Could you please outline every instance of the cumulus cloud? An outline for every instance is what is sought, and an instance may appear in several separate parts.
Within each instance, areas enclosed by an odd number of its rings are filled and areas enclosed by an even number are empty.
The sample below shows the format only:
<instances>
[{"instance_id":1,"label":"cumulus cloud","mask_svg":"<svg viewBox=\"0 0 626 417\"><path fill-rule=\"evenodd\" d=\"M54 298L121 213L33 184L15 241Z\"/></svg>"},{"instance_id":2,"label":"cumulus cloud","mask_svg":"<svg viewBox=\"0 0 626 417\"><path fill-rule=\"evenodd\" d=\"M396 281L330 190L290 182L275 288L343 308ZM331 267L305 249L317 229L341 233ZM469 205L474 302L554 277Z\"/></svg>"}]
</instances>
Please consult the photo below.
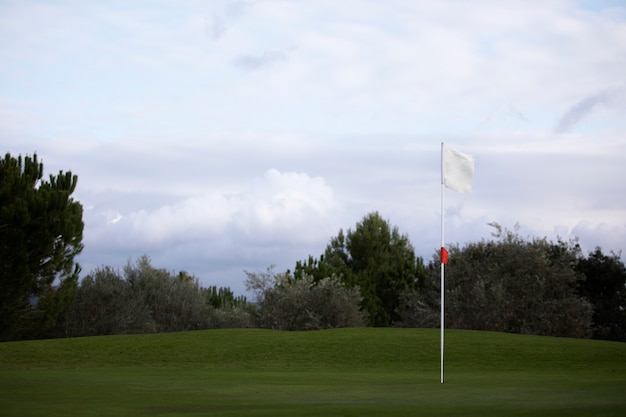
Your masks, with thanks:
<instances>
[{"instance_id":1,"label":"cumulus cloud","mask_svg":"<svg viewBox=\"0 0 626 417\"><path fill-rule=\"evenodd\" d=\"M338 204L334 198L333 191L321 177L311 178L308 174L291 172L282 173L275 169L271 169L266 172L263 178L255 180L249 191L241 197L240 209L236 215L236 227L245 232L248 236L260 235L275 239L279 236L287 237L288 241L297 241L315 239L319 237L320 230L328 231L324 224L330 217L337 214Z\"/></svg>"},{"instance_id":2,"label":"cumulus cloud","mask_svg":"<svg viewBox=\"0 0 626 417\"><path fill-rule=\"evenodd\" d=\"M151 210L141 209L124 213L108 209L100 213L97 206L86 213L89 230L86 241L88 247L106 253L124 248L128 255L173 250L177 247L187 247L188 256L209 259L222 257L228 258L238 253L240 265L245 265L251 260L246 258L254 255L255 251L247 251L243 248L285 247L284 251L289 252L288 247L303 247L323 240L335 231L342 216L341 206L334 197L332 189L322 177L312 177L305 173L285 172L270 168L263 176L252 181L248 187L240 192L232 193L217 191L187 198L173 204L167 204ZM297 256L305 257L309 253L304 253Z\"/></svg>"}]
</instances>

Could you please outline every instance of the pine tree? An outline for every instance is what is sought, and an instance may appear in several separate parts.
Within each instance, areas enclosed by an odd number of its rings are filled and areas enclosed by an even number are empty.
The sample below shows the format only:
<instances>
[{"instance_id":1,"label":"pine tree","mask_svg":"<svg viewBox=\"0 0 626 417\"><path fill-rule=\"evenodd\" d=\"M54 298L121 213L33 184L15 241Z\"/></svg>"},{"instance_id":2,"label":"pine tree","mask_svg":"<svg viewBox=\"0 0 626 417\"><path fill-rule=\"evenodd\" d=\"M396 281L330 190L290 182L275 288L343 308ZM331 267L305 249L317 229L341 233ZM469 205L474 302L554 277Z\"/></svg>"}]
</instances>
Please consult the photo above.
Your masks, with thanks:
<instances>
[{"instance_id":1,"label":"pine tree","mask_svg":"<svg viewBox=\"0 0 626 417\"><path fill-rule=\"evenodd\" d=\"M362 307L367 312L370 326L388 326L401 318L396 311L400 305L400 297L405 291L417 288L424 274L423 261L415 256L414 250L406 234L400 234L398 227L393 227L375 211L363 217L362 221L358 222L354 230L348 229L346 235L341 229L337 236L332 238L323 255L317 260L310 257L307 262L297 262L295 270L296 277L307 274L312 275L316 280L333 275L340 277L343 283L349 287L359 287L362 298Z\"/></svg>"},{"instance_id":2,"label":"pine tree","mask_svg":"<svg viewBox=\"0 0 626 417\"><path fill-rule=\"evenodd\" d=\"M43 180L43 163L38 161L37 155L13 158L8 152L4 159L0 159L0 340L4 340L45 335L46 330L54 326L57 319L70 301L75 290L80 268L73 260L83 250L82 239L84 225L82 219L82 206L71 197L76 188L77 176L61 170L57 176L51 175L48 181Z\"/></svg>"}]
</instances>

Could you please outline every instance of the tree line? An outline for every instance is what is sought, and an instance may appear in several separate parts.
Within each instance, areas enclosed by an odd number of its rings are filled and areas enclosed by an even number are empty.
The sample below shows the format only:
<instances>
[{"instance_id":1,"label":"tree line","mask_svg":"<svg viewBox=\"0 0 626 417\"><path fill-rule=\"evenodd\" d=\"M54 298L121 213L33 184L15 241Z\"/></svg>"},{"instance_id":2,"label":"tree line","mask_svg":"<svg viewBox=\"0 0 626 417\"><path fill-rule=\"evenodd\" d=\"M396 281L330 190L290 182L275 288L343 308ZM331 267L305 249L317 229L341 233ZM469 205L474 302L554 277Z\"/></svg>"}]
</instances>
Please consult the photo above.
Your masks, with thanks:
<instances>
[{"instance_id":1,"label":"tree line","mask_svg":"<svg viewBox=\"0 0 626 417\"><path fill-rule=\"evenodd\" d=\"M82 249L82 206L71 197L78 178L67 171L43 180L43 165L35 155L15 158L8 154L0 163L0 341L34 338L179 331L231 327L257 327L286 330L308 330L341 327L374 326L438 327L440 310L439 250L427 261L417 256L408 237L375 211L364 216L354 227L331 237L324 253L296 262L293 271L244 271L246 288L254 299L237 296L228 288L202 287L197 278L183 271L176 273L154 267L148 255L129 262L121 271L104 265L79 280L80 267L74 260ZM600 247L585 256L576 241L550 241L545 238L527 238L494 223L492 238L450 247L446 273L446 327L453 328L626 341L626 269L618 253L605 254Z\"/></svg>"}]
</instances>

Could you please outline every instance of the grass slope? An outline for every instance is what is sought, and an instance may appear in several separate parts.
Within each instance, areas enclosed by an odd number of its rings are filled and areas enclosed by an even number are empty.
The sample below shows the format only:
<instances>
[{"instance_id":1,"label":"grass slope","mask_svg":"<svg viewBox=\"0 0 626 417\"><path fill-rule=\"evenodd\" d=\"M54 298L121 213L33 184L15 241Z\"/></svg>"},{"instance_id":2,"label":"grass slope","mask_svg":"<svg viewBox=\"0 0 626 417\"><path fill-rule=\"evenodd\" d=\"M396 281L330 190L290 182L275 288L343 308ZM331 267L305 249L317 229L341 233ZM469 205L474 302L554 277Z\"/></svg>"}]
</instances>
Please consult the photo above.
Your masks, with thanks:
<instances>
[{"instance_id":1,"label":"grass slope","mask_svg":"<svg viewBox=\"0 0 626 417\"><path fill-rule=\"evenodd\" d=\"M424 416L451 415L475 416L530 415L555 416L626 416L626 344L622 343L462 331L446 331L446 384L439 384L439 332L435 330L362 328L306 332L281 332L252 329L222 330L148 335L116 336L4 343L0 344L0 415L5 416L323 416Z\"/></svg>"}]
</instances>

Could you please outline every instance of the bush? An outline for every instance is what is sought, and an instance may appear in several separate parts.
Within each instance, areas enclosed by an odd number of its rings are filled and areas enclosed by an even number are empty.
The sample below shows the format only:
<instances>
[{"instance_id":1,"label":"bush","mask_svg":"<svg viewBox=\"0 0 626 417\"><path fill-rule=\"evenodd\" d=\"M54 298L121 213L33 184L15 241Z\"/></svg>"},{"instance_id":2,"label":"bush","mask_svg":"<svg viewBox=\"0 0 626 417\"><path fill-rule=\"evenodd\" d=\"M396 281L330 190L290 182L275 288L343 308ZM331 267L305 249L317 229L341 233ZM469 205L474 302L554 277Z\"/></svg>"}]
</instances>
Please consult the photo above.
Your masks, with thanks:
<instances>
[{"instance_id":1,"label":"bush","mask_svg":"<svg viewBox=\"0 0 626 417\"><path fill-rule=\"evenodd\" d=\"M453 244L449 249L449 261L445 271L446 289L445 311L446 327L464 329L499 331L503 332L584 338L590 336L592 308L591 304L576 292L579 283L585 277L574 269L580 249L574 242L562 242L552 243L542 239L524 240L514 233L495 225L497 231L494 235L496 240L467 244L463 249ZM440 279L439 256L435 255L429 269L429 281L422 291L405 293L402 314L404 325L432 325L439 323L440 305Z\"/></svg>"},{"instance_id":2,"label":"bush","mask_svg":"<svg viewBox=\"0 0 626 417\"><path fill-rule=\"evenodd\" d=\"M248 307L240 306L238 307L229 307L217 308L211 307L209 310L209 328L247 328L254 327L254 319L252 310Z\"/></svg>"},{"instance_id":3,"label":"bush","mask_svg":"<svg viewBox=\"0 0 626 417\"><path fill-rule=\"evenodd\" d=\"M202 288L197 279L182 272L175 276L162 269L153 268L147 255L138 259L134 264L129 262L123 270L123 274L109 267L98 268L83 279L76 291L76 296L66 312L63 322L63 333L67 336L80 336L181 331L222 327L250 327L252 320L250 312L246 310L245 299L229 297L232 293L226 289L214 289L216 293L233 303L216 308L210 304L206 294L213 292Z\"/></svg>"},{"instance_id":4,"label":"bush","mask_svg":"<svg viewBox=\"0 0 626 417\"><path fill-rule=\"evenodd\" d=\"M76 297L66 313L64 321L65 333L68 337L154 332L156 327L148 307L141 299L134 296L130 290L130 284L120 276L118 272L109 267L104 267L96 270L83 279L77 291Z\"/></svg>"},{"instance_id":5,"label":"bush","mask_svg":"<svg viewBox=\"0 0 626 417\"><path fill-rule=\"evenodd\" d=\"M248 276L246 283L247 289L255 292L257 296L256 315L257 324L261 327L284 330L312 330L343 327L356 327L365 325L365 316L360 310L361 298L358 287L346 288L336 276L324 278L316 282L313 276L306 274L297 279L288 274L274 274L269 267L267 272L252 273L246 272Z\"/></svg>"},{"instance_id":6,"label":"bush","mask_svg":"<svg viewBox=\"0 0 626 417\"><path fill-rule=\"evenodd\" d=\"M193 330L207 328L209 312L204 296L196 279L188 279L184 276L173 277L166 270L153 268L148 257L144 256L137 260L135 265L128 264L124 269L125 275L130 287L130 292L135 299L142 300L149 310L156 327L155 331L162 332Z\"/></svg>"}]
</instances>

